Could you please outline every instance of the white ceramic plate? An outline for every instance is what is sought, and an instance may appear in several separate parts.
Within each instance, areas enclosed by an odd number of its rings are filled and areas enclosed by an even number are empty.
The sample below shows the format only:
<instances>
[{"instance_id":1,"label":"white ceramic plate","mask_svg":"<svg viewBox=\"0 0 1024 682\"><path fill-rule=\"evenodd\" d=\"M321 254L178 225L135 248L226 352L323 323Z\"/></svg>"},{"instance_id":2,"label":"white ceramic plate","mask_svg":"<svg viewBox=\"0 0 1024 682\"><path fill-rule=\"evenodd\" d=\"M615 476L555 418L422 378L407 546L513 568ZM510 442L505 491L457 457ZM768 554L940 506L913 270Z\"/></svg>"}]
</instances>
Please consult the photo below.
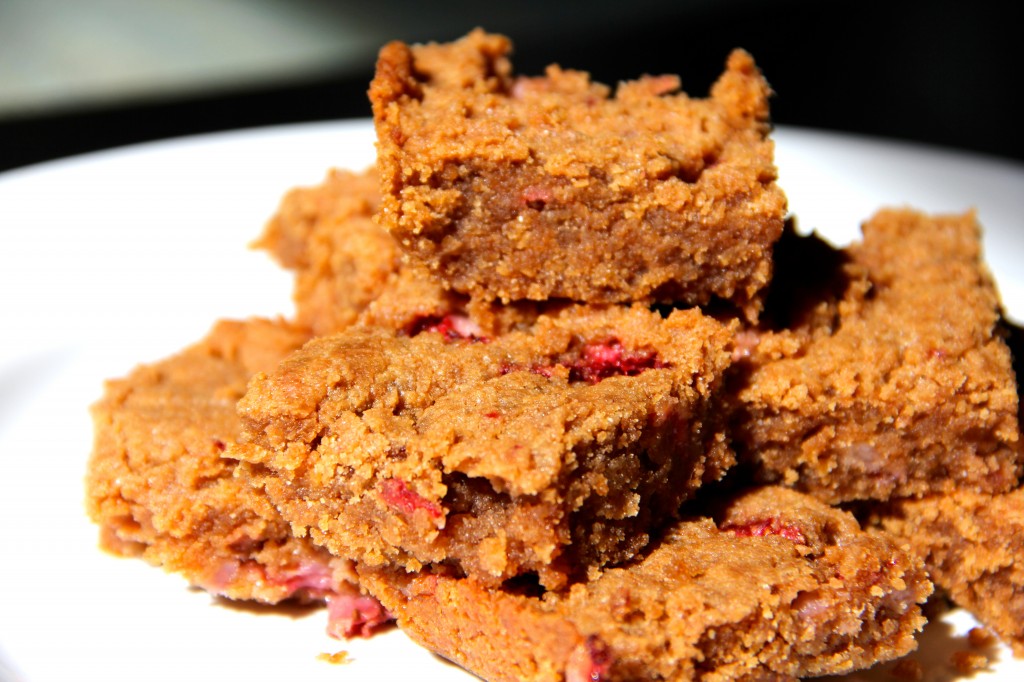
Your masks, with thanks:
<instances>
[{"instance_id":1,"label":"white ceramic plate","mask_svg":"<svg viewBox=\"0 0 1024 682\"><path fill-rule=\"evenodd\" d=\"M45 164L0 175L0 638L0 679L30 682L215 679L274 680L467 680L473 678L418 648L397 631L364 641L339 642L324 635L325 613L225 606L174 577L137 561L114 558L97 550L97 532L83 514L83 474L92 439L87 406L99 396L103 378L125 374L134 364L160 359L202 336L217 318L291 312L291 278L263 254L246 249L289 186L317 183L331 165L360 169L373 163L373 135L366 121L243 131L150 144ZM985 227L988 257L1011 315L1024 318L1024 275L1017 263L1024 257L1024 168L1011 162L885 141L784 128L776 132L780 176L802 230L816 229L839 244L857 237L859 223L882 205L910 205L930 211L962 211L975 206ZM923 657L932 676L948 677L948 651L964 646L961 635L973 622L959 612L928 630ZM1020 679L1024 666L1001 649L986 680ZM347 650L349 663L331 665L318 655Z\"/></svg>"}]
</instances>

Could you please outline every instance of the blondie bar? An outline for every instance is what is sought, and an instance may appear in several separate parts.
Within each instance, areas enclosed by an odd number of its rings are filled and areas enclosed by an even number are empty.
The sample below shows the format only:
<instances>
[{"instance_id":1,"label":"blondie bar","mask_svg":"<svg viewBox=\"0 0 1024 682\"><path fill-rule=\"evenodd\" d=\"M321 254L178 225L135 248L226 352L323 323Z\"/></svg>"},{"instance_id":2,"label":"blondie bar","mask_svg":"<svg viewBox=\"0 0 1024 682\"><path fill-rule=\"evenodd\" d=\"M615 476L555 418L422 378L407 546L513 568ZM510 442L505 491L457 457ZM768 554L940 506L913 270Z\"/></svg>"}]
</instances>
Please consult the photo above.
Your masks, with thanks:
<instances>
[{"instance_id":1,"label":"blondie bar","mask_svg":"<svg viewBox=\"0 0 1024 682\"><path fill-rule=\"evenodd\" d=\"M355 324L378 326L410 333L430 325L445 324L473 330L473 334L491 336L531 324L542 310L558 307L558 303L520 302L508 305L495 305L451 291L421 265L407 262L393 237L373 219L380 202L379 180L374 169L359 173L332 169L320 184L295 188L286 194L255 245L268 251L282 266L295 272L294 300L296 307L296 322L319 336L339 332Z\"/></svg>"},{"instance_id":2,"label":"blondie bar","mask_svg":"<svg viewBox=\"0 0 1024 682\"><path fill-rule=\"evenodd\" d=\"M401 271L400 251L392 238L371 220L379 203L379 183L375 172L354 173L349 171L331 170L320 184L295 188L286 194L255 245L268 251L280 264L296 273L293 295L296 305L296 322L311 329L314 334L321 335L341 330L355 323L359 317Z\"/></svg>"},{"instance_id":3,"label":"blondie bar","mask_svg":"<svg viewBox=\"0 0 1024 682\"><path fill-rule=\"evenodd\" d=\"M452 288L480 299L510 300L561 298L598 303L653 300L702 304L718 298L730 301L756 316L758 293L771 278L771 248L781 232L787 202L777 184L769 128L769 87L746 52L734 51L707 99L692 98L681 91L677 76L649 76L619 85L615 94L583 73L550 66L542 77L514 77L506 38L477 30L453 43L410 46L396 42L382 48L370 90L376 128L382 197L379 219L405 248Z\"/></svg>"},{"instance_id":4,"label":"blondie bar","mask_svg":"<svg viewBox=\"0 0 1024 682\"><path fill-rule=\"evenodd\" d=\"M949 594L953 602L971 612L1011 647L1016 655L1024 657L1024 520L1024 489L1019 488L1009 493L994 495L965 491L960 491L913 500L902 500L893 504L880 515L883 527L904 540L923 558L934 584Z\"/></svg>"},{"instance_id":5,"label":"blondie bar","mask_svg":"<svg viewBox=\"0 0 1024 682\"><path fill-rule=\"evenodd\" d=\"M443 567L411 573L391 567L358 567L361 582L395 615L401 628L418 642L491 682L659 680L774 680L848 672L903 655L915 648L914 634L925 622L919 606L933 589L919 561L886 534L863 531L852 516L789 489L769 488L740 494L723 506L714 518L701 517L680 521L641 558L625 566L605 569L561 593L542 592L527 585L511 583L499 589L486 589L474 580L451 575Z\"/></svg>"},{"instance_id":6,"label":"blondie bar","mask_svg":"<svg viewBox=\"0 0 1024 682\"><path fill-rule=\"evenodd\" d=\"M782 295L769 294L765 318L782 324L740 333L743 359L731 381L737 404L735 436L744 459L753 463L764 481L781 481L832 502L914 496L962 489L1002 493L1015 486L1021 468L1016 381L1008 348L1000 332L1000 305L993 282L981 259L980 229L974 214L930 216L907 209L882 210L863 225L863 241L836 253L814 238L791 235L779 243L778 258L792 260L795 267L780 268L775 283Z\"/></svg>"},{"instance_id":7,"label":"blondie bar","mask_svg":"<svg viewBox=\"0 0 1024 682\"><path fill-rule=\"evenodd\" d=\"M228 598L276 603L286 599L327 601L331 612L331 632L340 636L365 633L389 618L374 599L361 595L354 585L351 564L292 534L289 525L264 496L233 475L237 463L221 456L242 428L234 406L252 372L272 366L307 339L306 334L284 322L256 319L243 322L221 321L204 340L165 360L137 368L125 378L108 381L104 395L93 407L95 443L87 474L87 509L101 529L101 543L109 550L125 556L136 556L180 574L197 587Z\"/></svg>"},{"instance_id":8,"label":"blondie bar","mask_svg":"<svg viewBox=\"0 0 1024 682\"><path fill-rule=\"evenodd\" d=\"M717 479L733 461L717 404L721 376L730 359L731 328L693 310L676 312L665 318L642 307L580 307L540 317L529 332L512 332L493 339L466 337L450 326L428 327L413 337L374 327L356 327L337 335L315 339L269 374L257 374L238 406L249 439L226 453L245 462L244 475L266 493L293 527L338 555L377 565L390 561L415 570L423 564L448 562L491 586L524 573L538 573L545 586L556 587L586 568L626 560L648 542L649 534L674 516L680 503L705 481Z\"/></svg>"}]
</instances>

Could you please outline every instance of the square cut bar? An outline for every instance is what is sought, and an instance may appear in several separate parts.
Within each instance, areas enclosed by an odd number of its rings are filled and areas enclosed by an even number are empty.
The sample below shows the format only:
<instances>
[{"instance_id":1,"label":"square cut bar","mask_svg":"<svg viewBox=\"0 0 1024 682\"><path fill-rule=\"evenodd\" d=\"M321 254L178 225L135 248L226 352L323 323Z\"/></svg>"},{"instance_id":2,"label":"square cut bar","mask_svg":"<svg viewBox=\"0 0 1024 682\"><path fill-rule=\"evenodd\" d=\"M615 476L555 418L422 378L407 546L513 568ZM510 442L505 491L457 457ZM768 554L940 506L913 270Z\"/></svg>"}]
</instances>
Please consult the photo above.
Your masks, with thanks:
<instances>
[{"instance_id":1,"label":"square cut bar","mask_svg":"<svg viewBox=\"0 0 1024 682\"><path fill-rule=\"evenodd\" d=\"M832 502L917 496L960 489L999 493L1015 487L1021 468L1016 380L1007 343L1001 329L999 300L992 278L982 262L980 228L973 213L934 216L908 209L883 209L863 225L863 240L838 253L810 237L786 236L777 249L778 270L764 317L782 321L782 328L740 333L740 346L750 355L737 365L730 389L737 401L735 437L742 457L752 462L765 482L781 481Z\"/></svg>"},{"instance_id":2,"label":"square cut bar","mask_svg":"<svg viewBox=\"0 0 1024 682\"><path fill-rule=\"evenodd\" d=\"M256 319L249 322L219 322L204 340L165 360L135 368L127 377L107 382L103 396L92 408L95 437L87 475L87 506L92 519L101 526L104 546L120 554L135 555L185 576L192 584L231 598L275 602L289 595L290 572L305 572L312 563L324 563L330 557L307 541L293 541L289 527L267 500L234 478L235 461L220 458L223 451L238 435L242 427L234 407L253 372L273 365L302 345L308 336L284 323Z\"/></svg>"},{"instance_id":3,"label":"square cut bar","mask_svg":"<svg viewBox=\"0 0 1024 682\"><path fill-rule=\"evenodd\" d=\"M424 262L453 289L477 298L509 300L562 298L597 303L654 300L702 304L722 298L755 315L758 293L771 278L771 247L781 233L787 201L776 183L769 119L769 87L747 52L734 51L706 100L683 94L677 76L648 76L619 85L615 94L583 73L550 66L542 77L514 77L506 38L477 30L453 43L410 46L396 42L382 48L370 92L378 138L378 161L383 193L379 219L406 250Z\"/></svg>"},{"instance_id":4,"label":"square cut bar","mask_svg":"<svg viewBox=\"0 0 1024 682\"><path fill-rule=\"evenodd\" d=\"M255 245L269 252L282 266L296 272L293 296L296 306L296 321L318 335L336 332L356 323L369 306L391 287L402 271L400 250L392 238L371 219L379 204L379 182L375 171L356 173L343 170L331 170L321 182L308 187L296 187L285 195Z\"/></svg>"},{"instance_id":5,"label":"square cut bar","mask_svg":"<svg viewBox=\"0 0 1024 682\"><path fill-rule=\"evenodd\" d=\"M255 376L239 406L249 440L227 453L244 461L243 474L264 491L294 528L338 555L375 565L391 562L414 570L427 563L448 563L490 585L531 572L553 588L587 568L627 560L649 540L649 533L673 519L680 504L706 481L718 479L734 461L717 404L721 376L730 359L731 329L691 309L663 317L642 307L580 308L540 317L530 332L512 332L493 339L463 338L450 329L428 328L411 337L376 328L354 328L337 336L316 338L270 373Z\"/></svg>"},{"instance_id":6,"label":"square cut bar","mask_svg":"<svg viewBox=\"0 0 1024 682\"><path fill-rule=\"evenodd\" d=\"M355 634L387 619L383 611L354 587L352 566L302 538L293 538L290 527L266 498L233 475L238 462L221 456L242 430L235 406L253 372L273 366L308 339L307 333L278 320L220 321L203 340L167 359L138 367L126 377L108 382L103 396L92 408L96 438L86 477L88 513L101 529L103 547L123 556L136 556L183 576L194 585L226 598L274 603L287 599L327 600L332 610L331 631L338 635Z\"/></svg>"},{"instance_id":7,"label":"square cut bar","mask_svg":"<svg viewBox=\"0 0 1024 682\"><path fill-rule=\"evenodd\" d=\"M284 197L254 246L264 249L284 267L296 273L293 294L297 323L318 336L336 333L356 324L409 331L436 323L474 329L474 334L491 336L532 323L543 309L565 303L520 302L506 306L472 299L448 289L422 265L407 262L394 238L373 219L380 202L379 178L373 169L360 173L334 169L319 184L291 189Z\"/></svg>"},{"instance_id":8,"label":"square cut bar","mask_svg":"<svg viewBox=\"0 0 1024 682\"><path fill-rule=\"evenodd\" d=\"M186 578L192 585L230 599L276 603L286 600L327 601L329 613L328 633L338 637L368 634L391 618L374 599L358 591L351 561L333 556L307 539L293 537L290 527L264 495L233 475L238 462L222 457L224 451L239 435L242 426L234 406L252 373L273 366L308 339L307 333L281 320L254 319L243 321L225 320L217 323L205 338L172 357L136 368L124 378L108 381L103 397L92 407L96 438L86 477L88 514L100 526L102 546L115 554L140 558Z\"/></svg>"},{"instance_id":9,"label":"square cut bar","mask_svg":"<svg viewBox=\"0 0 1024 682\"><path fill-rule=\"evenodd\" d=\"M491 682L561 682L654 680L720 682L739 680L780 680L849 672L900 656L916 648L914 633L925 623L919 606L933 590L920 561L885 533L863 531L852 516L790 489L770 488L744 493L727 502L714 518L702 517L680 521L644 555L626 566L606 569L560 593L540 593L520 585L488 590L472 579L459 578L441 569L410 573L390 567L358 567L361 583L395 615L400 627L417 642Z\"/></svg>"},{"instance_id":10,"label":"square cut bar","mask_svg":"<svg viewBox=\"0 0 1024 682\"><path fill-rule=\"evenodd\" d=\"M1003 640L1018 657L1024 657L1024 489L1019 488L1011 492L997 495L960 491L913 500L902 500L879 512L883 527L905 541L922 558L936 587L944 590L956 604L969 611Z\"/></svg>"}]
</instances>

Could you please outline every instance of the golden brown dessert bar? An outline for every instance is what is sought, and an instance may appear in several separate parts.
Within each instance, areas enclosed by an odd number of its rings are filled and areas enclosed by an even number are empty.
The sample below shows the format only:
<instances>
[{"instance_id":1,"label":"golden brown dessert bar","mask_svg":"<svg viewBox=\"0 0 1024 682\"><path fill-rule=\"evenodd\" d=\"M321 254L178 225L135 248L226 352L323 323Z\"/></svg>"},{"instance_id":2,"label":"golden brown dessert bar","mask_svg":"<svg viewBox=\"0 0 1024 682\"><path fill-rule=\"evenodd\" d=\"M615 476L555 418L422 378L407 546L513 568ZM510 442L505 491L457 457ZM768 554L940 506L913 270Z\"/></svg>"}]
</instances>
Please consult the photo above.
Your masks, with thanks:
<instances>
[{"instance_id":1,"label":"golden brown dessert bar","mask_svg":"<svg viewBox=\"0 0 1024 682\"><path fill-rule=\"evenodd\" d=\"M265 497L234 476L235 461L220 457L240 433L241 425L234 406L251 374L271 366L306 341L307 334L282 321L258 320L219 322L205 339L169 359L138 367L125 378L108 381L104 395L93 407L95 443L87 474L87 505L90 516L101 528L103 546L121 555L136 556L180 574L196 586L225 597L274 603L291 598L329 601L332 620L331 631L339 635L367 632L388 618L377 603L354 589L352 567L307 540L293 537L290 527Z\"/></svg>"},{"instance_id":2,"label":"golden brown dessert bar","mask_svg":"<svg viewBox=\"0 0 1024 682\"><path fill-rule=\"evenodd\" d=\"M680 503L706 480L716 480L733 461L717 406L719 379L730 360L731 329L691 309L663 317L642 307L578 308L540 317L530 332L512 332L493 339L463 338L450 328L429 328L412 337L377 328L354 328L337 336L316 338L270 373L256 375L238 406L251 441L227 452L247 463L246 475L266 492L288 521L336 554L377 565L390 561L415 569L425 563L449 562L490 585L532 571L549 587L561 586L572 573L629 558L648 541L649 533L674 516Z\"/></svg>"},{"instance_id":3,"label":"golden brown dessert bar","mask_svg":"<svg viewBox=\"0 0 1024 682\"><path fill-rule=\"evenodd\" d=\"M354 173L349 171L331 170L320 184L296 188L287 193L255 245L270 252L282 266L295 271L296 277L293 297L296 303L296 322L310 328L314 334L321 335L341 330L353 324L401 269L400 251L392 238L371 220L379 202L379 183L375 172Z\"/></svg>"},{"instance_id":4,"label":"golden brown dessert bar","mask_svg":"<svg viewBox=\"0 0 1024 682\"><path fill-rule=\"evenodd\" d=\"M742 679L774 679L844 673L901 656L915 648L914 633L925 623L919 607L931 592L931 585L919 561L886 534L862 531L854 517L789 489L769 488L737 495L715 517L679 521L643 558L623 567L607 568L564 592L539 594L522 584L487 590L474 580L455 577L440 569L409 573L389 567L359 567L360 580L394 614L403 630L423 645L491 682L660 680L713 682Z\"/></svg>"},{"instance_id":5,"label":"golden brown dessert bar","mask_svg":"<svg viewBox=\"0 0 1024 682\"><path fill-rule=\"evenodd\" d=\"M1024 657L1024 488L998 495L961 491L914 500L900 500L881 514L882 526L904 540L925 562L932 579L958 605L968 610L1006 642L1018 657Z\"/></svg>"},{"instance_id":6,"label":"golden brown dessert bar","mask_svg":"<svg viewBox=\"0 0 1024 682\"><path fill-rule=\"evenodd\" d=\"M784 319L784 328L743 334L740 345L750 355L737 366L745 369L734 378L738 407L735 437L764 480L784 482L832 502L914 496L961 489L1002 493L1014 487L1021 470L1016 382L1009 351L999 327L1000 307L994 284L981 259L980 228L973 214L928 216L908 209L883 209L863 225L863 240L836 254L823 246L786 256L787 247L809 249L796 238L780 242L778 285L784 296L770 295L766 318ZM814 272L823 263L837 268L814 281ZM802 289L804 301L791 295ZM772 308L778 303L784 309L781 315Z\"/></svg>"},{"instance_id":7,"label":"golden brown dessert bar","mask_svg":"<svg viewBox=\"0 0 1024 682\"><path fill-rule=\"evenodd\" d=\"M506 38L477 30L453 43L410 46L395 42L382 48L370 92L378 138L378 161L383 195L379 218L399 242L452 288L478 299L512 300L562 298L599 303L654 300L701 304L724 298L755 316L758 294L771 277L771 247L781 233L787 202L777 185L769 127L769 87L746 52L730 54L725 70L705 100L683 94L677 76L649 76L619 85L614 95L583 73L552 66L540 77L514 77Z\"/></svg>"},{"instance_id":8,"label":"golden brown dessert bar","mask_svg":"<svg viewBox=\"0 0 1024 682\"><path fill-rule=\"evenodd\" d=\"M339 332L354 324L372 325L411 333L426 326L444 324L473 329L475 334L491 336L531 324L542 310L555 306L525 302L508 305L494 305L452 292L423 267L405 262L393 237L373 219L380 202L379 180L374 169L359 173L332 169L322 182L312 186L295 188L286 194L255 246L267 250L281 265L295 272L294 300L296 305L296 322L319 336Z\"/></svg>"}]
</instances>

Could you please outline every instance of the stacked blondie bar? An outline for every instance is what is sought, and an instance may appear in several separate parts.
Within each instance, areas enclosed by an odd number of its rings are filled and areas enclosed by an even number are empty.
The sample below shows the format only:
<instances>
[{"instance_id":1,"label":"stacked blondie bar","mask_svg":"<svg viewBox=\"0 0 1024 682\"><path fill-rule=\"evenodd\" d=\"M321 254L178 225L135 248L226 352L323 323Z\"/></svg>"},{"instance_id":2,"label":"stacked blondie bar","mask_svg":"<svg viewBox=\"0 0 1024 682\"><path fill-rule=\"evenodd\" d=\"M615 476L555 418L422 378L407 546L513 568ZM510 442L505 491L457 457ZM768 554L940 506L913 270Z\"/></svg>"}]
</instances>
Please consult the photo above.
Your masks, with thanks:
<instances>
[{"instance_id":1,"label":"stacked blondie bar","mask_svg":"<svg viewBox=\"0 0 1024 682\"><path fill-rule=\"evenodd\" d=\"M508 39L478 30L453 43L384 46L370 90L377 136L378 164L361 173L333 169L319 186L290 191L258 242L295 274L294 319L222 321L196 346L110 383L93 410L97 434L88 473L88 509L110 551L143 557L218 595L274 603L292 599L327 602L333 635L368 635L391 620L425 646L487 680L784 680L849 672L908 654L925 619L922 607L936 586L1024 654L1024 570L1016 565L1024 523L1017 387L994 284L984 265L975 215L928 215L908 209L883 209L863 224L863 240L841 250L792 229L773 161L767 83L746 52L734 51L706 99L687 96L676 76L645 76L612 89L554 65L535 78L513 74Z\"/></svg>"}]
</instances>

